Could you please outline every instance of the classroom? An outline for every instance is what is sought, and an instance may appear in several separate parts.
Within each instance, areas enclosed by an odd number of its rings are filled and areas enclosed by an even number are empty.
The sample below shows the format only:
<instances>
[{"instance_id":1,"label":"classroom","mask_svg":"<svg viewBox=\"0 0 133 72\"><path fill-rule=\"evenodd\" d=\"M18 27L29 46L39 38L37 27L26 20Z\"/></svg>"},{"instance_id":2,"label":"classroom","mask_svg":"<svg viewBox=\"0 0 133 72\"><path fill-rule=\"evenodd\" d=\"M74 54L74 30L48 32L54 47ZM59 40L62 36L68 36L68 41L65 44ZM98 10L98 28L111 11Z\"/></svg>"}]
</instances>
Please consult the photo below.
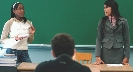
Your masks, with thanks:
<instances>
[{"instance_id":1,"label":"classroom","mask_svg":"<svg viewBox=\"0 0 133 72\"><path fill-rule=\"evenodd\" d=\"M49 60L54 59L51 54L51 47L50 42L53 36L58 33L67 33L71 35L74 39L76 44L76 50L79 52L91 52L93 57L92 58L92 63L95 62L95 51L96 45L97 29L98 23L100 19L100 18L104 16L104 4L103 4L105 0L60 0L15 0L1 0L0 3L0 15L0 34L1 34L3 27L3 26L5 23L10 17L10 9L12 4L18 1L19 2L23 3L25 11L25 16L26 16L28 20L30 20L36 29L36 31L34 37L34 41L30 44L28 45L29 49L29 55L33 63L38 63ZM132 34L133 28L133 17L132 15L133 11L132 6L133 8L133 0L115 0L117 1L119 5L119 9L120 13L123 17L127 19L129 27L130 37L130 58L129 63L132 67L133 65L133 32ZM4 55L6 50L7 49L2 49L2 45L0 45L0 56Z\"/></svg>"}]
</instances>

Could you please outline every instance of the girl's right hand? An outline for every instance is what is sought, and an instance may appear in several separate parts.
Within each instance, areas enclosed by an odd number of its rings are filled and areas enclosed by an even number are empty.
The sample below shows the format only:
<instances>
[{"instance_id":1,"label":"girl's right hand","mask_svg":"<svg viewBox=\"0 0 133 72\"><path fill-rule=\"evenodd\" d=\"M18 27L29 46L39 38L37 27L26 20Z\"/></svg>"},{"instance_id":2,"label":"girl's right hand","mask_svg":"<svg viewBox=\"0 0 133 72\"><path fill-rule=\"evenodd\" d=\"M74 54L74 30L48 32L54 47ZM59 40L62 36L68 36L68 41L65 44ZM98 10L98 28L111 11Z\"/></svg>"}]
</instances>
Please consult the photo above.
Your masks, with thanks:
<instances>
[{"instance_id":1,"label":"girl's right hand","mask_svg":"<svg viewBox=\"0 0 133 72\"><path fill-rule=\"evenodd\" d=\"M15 39L16 41L21 40L24 38L27 38L25 37L21 37L15 36Z\"/></svg>"},{"instance_id":2,"label":"girl's right hand","mask_svg":"<svg viewBox=\"0 0 133 72\"><path fill-rule=\"evenodd\" d=\"M101 59L100 57L96 57L96 62L92 63L95 65L98 65L102 63L103 65L104 63Z\"/></svg>"}]
</instances>

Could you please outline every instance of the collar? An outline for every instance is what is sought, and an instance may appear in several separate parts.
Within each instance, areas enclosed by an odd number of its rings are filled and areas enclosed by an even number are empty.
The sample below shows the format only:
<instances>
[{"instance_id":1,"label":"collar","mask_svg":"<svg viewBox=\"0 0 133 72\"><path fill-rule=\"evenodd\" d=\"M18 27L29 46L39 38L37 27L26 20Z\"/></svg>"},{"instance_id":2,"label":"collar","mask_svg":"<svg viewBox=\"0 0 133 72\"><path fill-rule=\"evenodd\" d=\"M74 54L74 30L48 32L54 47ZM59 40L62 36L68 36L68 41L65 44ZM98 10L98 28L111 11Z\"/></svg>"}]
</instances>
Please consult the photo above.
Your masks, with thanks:
<instances>
[{"instance_id":1,"label":"collar","mask_svg":"<svg viewBox=\"0 0 133 72\"><path fill-rule=\"evenodd\" d=\"M63 55L58 56L56 59L57 62L61 64L71 64L69 63L73 62L72 57L66 54L61 54Z\"/></svg>"},{"instance_id":2,"label":"collar","mask_svg":"<svg viewBox=\"0 0 133 72\"><path fill-rule=\"evenodd\" d=\"M23 18L22 21L20 21L14 17L15 18L10 18L17 22L24 22Z\"/></svg>"},{"instance_id":3,"label":"collar","mask_svg":"<svg viewBox=\"0 0 133 72\"><path fill-rule=\"evenodd\" d=\"M109 17L106 21L106 25L111 28L114 29L118 28L117 27L116 25L113 27L110 22ZM118 25L119 25L123 24L124 20L124 18L120 17L119 17L118 21Z\"/></svg>"},{"instance_id":4,"label":"collar","mask_svg":"<svg viewBox=\"0 0 133 72\"><path fill-rule=\"evenodd\" d=\"M72 58L72 57L66 54L62 54L57 57L58 58L62 57L67 58Z\"/></svg>"}]
</instances>

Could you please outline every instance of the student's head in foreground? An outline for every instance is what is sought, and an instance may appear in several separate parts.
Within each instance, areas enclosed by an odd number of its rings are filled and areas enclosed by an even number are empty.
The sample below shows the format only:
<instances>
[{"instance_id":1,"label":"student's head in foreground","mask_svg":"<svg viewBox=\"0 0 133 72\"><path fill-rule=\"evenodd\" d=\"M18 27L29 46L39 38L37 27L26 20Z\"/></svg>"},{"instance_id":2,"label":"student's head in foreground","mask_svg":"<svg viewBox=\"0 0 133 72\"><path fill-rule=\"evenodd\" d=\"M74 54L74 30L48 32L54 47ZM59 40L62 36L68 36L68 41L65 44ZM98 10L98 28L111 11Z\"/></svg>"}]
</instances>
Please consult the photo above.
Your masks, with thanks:
<instances>
[{"instance_id":1,"label":"student's head in foreground","mask_svg":"<svg viewBox=\"0 0 133 72\"><path fill-rule=\"evenodd\" d=\"M66 54L72 57L73 57L76 50L75 49L75 45L74 40L69 34L63 33L59 33L61 34L56 34L53 38L51 42L52 50L52 54L55 58L63 54Z\"/></svg>"}]
</instances>

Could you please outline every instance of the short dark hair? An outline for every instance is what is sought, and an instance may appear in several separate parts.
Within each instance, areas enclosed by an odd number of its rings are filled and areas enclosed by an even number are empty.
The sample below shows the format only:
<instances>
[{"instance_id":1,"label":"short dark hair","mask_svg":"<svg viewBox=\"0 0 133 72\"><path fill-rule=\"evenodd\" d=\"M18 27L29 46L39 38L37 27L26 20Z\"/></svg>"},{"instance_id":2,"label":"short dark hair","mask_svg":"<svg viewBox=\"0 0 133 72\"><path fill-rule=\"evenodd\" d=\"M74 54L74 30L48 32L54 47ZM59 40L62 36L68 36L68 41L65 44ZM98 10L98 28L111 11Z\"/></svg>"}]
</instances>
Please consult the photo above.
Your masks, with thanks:
<instances>
[{"instance_id":1,"label":"short dark hair","mask_svg":"<svg viewBox=\"0 0 133 72\"><path fill-rule=\"evenodd\" d=\"M53 38L51 44L52 42L51 46L52 44L52 49L55 54L56 58L57 57L62 54L66 54L71 56L72 57L74 53L75 44L73 39L69 34L63 33L62 33L55 35Z\"/></svg>"}]
</instances>

